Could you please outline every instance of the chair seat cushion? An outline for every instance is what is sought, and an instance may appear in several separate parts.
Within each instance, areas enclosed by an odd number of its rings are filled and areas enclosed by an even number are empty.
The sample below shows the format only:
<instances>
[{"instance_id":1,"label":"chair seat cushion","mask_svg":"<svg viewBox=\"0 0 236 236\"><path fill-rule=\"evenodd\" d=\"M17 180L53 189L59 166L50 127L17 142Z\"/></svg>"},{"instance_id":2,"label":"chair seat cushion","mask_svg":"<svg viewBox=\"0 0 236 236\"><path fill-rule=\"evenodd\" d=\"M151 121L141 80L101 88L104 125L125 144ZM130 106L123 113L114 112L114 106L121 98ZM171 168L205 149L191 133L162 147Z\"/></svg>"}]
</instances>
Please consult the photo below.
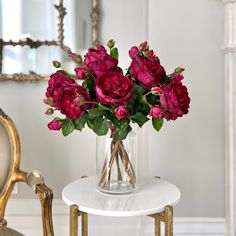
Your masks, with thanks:
<instances>
[{"instance_id":1,"label":"chair seat cushion","mask_svg":"<svg viewBox=\"0 0 236 236\"><path fill-rule=\"evenodd\" d=\"M24 236L24 235L10 228L6 227L0 227L0 236Z\"/></svg>"}]
</instances>

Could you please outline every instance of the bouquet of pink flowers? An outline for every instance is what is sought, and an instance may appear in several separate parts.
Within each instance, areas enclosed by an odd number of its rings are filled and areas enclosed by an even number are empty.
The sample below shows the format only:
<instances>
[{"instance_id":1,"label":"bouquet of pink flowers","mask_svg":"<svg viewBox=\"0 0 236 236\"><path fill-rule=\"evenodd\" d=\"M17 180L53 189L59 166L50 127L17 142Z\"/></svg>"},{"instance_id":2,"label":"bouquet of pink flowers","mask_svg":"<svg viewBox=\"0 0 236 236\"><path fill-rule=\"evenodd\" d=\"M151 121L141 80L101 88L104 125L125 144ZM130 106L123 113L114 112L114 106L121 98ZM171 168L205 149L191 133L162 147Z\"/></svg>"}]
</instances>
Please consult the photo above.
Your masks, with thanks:
<instances>
[{"instance_id":1,"label":"bouquet of pink flowers","mask_svg":"<svg viewBox=\"0 0 236 236\"><path fill-rule=\"evenodd\" d=\"M107 51L104 46L100 45L95 48L90 48L84 58L72 52L71 57L78 65L75 69L76 77L63 70L58 68L62 67L59 62L55 61L53 63L58 70L56 73L52 74L48 82L48 86L44 102L51 107L45 113L51 115L57 110L66 117L62 118L56 117L47 125L50 130L62 130L63 135L67 136L75 130L81 131L86 124L90 128L99 136L107 134L109 129L113 130L114 140L123 140L132 129L130 123L137 123L140 128L151 119L154 128L158 131L161 129L164 120L174 120L188 113L190 101L187 89L182 83L183 77L182 73L185 69L177 68L172 74L167 75L165 69L160 63L159 59L149 47L146 41L138 46L133 46L129 51L129 55L131 59L131 64L127 70L122 70L118 65L118 50L115 46L115 42L111 40L107 43L108 49ZM82 81L82 85L77 84L77 80Z\"/></svg>"}]
</instances>

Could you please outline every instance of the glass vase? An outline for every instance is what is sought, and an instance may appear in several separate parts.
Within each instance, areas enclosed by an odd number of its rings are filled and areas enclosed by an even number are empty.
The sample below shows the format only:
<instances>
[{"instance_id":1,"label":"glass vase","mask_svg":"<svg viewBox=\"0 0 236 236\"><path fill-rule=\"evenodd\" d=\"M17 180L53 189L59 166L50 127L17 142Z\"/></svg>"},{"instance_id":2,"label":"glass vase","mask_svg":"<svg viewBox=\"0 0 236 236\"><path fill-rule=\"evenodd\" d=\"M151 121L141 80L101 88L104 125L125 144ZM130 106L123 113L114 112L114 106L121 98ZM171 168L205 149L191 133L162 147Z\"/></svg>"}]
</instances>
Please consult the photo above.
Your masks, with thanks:
<instances>
[{"instance_id":1,"label":"glass vase","mask_svg":"<svg viewBox=\"0 0 236 236\"><path fill-rule=\"evenodd\" d=\"M97 153L96 157L97 187L100 191L107 193L115 194L119 194L128 193L133 191L137 188L138 182L138 135L133 131L130 132L127 137L123 140L114 140L114 132L111 131L109 136L97 136Z\"/></svg>"}]
</instances>

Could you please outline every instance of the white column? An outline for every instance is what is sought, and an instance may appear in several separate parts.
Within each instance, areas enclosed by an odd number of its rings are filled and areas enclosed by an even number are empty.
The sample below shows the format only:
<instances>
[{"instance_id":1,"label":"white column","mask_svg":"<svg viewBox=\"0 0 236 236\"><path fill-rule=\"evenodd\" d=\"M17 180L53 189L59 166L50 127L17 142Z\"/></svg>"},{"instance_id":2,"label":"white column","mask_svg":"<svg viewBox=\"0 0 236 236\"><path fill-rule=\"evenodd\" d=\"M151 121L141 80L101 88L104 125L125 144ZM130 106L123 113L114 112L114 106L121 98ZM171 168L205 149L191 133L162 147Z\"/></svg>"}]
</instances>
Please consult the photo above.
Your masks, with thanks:
<instances>
[{"instance_id":1,"label":"white column","mask_svg":"<svg viewBox=\"0 0 236 236\"><path fill-rule=\"evenodd\" d=\"M236 224L235 219L236 213L236 209L235 205L236 201L236 196L235 192L236 186L236 178L235 180L236 172L235 168L236 166L236 102L236 0L223 0L225 8L225 35L224 40L223 51L225 55L225 130L226 170L226 203L227 205L226 210L228 225L228 236L234 236L236 231Z\"/></svg>"}]
</instances>

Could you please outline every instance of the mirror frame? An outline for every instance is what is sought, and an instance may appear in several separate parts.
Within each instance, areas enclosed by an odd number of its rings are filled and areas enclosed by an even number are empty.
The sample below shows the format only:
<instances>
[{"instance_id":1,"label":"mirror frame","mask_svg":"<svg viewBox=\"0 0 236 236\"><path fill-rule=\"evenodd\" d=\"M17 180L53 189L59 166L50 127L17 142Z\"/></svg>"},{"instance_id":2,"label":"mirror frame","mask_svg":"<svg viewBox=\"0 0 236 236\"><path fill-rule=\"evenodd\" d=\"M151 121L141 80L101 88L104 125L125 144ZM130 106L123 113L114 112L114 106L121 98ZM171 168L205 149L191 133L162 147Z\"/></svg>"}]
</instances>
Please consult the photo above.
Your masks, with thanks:
<instances>
[{"instance_id":1,"label":"mirror frame","mask_svg":"<svg viewBox=\"0 0 236 236\"><path fill-rule=\"evenodd\" d=\"M58 12L58 17L57 40L50 40L52 41L46 40L43 41L39 40L32 40L31 38L27 38L24 40L14 41L10 40L5 42L1 37L0 40L0 81L12 80L19 81L23 81L28 80L32 81L43 80L48 80L50 76L48 75L41 75L34 72L30 70L29 74L21 73L8 74L2 73L3 50L4 46L20 46L22 47L27 46L32 49L36 49L41 46L56 46L60 48L70 56L72 52L69 46L64 44L64 18L67 13L63 3L63 0L59 0L58 6L55 4L54 6ZM92 1L92 11L90 15L92 20L92 46L96 46L99 42L98 41L98 31L99 11L98 0L89 0Z\"/></svg>"}]
</instances>

